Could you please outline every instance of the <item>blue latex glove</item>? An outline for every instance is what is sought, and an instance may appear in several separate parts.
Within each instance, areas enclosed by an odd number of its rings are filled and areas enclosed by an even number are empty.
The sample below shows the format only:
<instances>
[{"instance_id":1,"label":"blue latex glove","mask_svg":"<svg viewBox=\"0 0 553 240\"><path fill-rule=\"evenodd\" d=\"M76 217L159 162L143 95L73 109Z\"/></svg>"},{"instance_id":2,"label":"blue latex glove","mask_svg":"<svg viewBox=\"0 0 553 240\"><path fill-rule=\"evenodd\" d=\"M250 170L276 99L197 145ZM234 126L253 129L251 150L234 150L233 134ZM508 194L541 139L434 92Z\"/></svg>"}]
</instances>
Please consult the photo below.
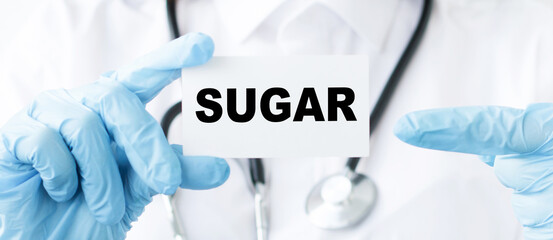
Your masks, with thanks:
<instances>
[{"instance_id":1,"label":"blue latex glove","mask_svg":"<svg viewBox=\"0 0 553 240\"><path fill-rule=\"evenodd\" d=\"M395 127L395 135L405 142L420 147L480 155L483 161L494 168L497 177L503 185L514 190L511 199L515 214L524 228L525 239L553 239L553 104L548 103L532 104L525 110L502 107L487 106L475 107L464 107L430 110L409 113L399 120Z\"/></svg>"},{"instance_id":2,"label":"blue latex glove","mask_svg":"<svg viewBox=\"0 0 553 240\"><path fill-rule=\"evenodd\" d=\"M96 82L76 89L47 91L39 95L29 107L12 118L0 131L0 239L123 239L131 226L156 193L171 194L179 187L194 189L206 189L218 186L227 180L229 168L224 159L209 157L184 157L179 146L169 145L158 123L143 107L168 84L180 77L180 68L203 64L211 58L214 48L212 40L206 35L194 33L182 37L116 71L104 75Z\"/></svg>"}]
</instances>

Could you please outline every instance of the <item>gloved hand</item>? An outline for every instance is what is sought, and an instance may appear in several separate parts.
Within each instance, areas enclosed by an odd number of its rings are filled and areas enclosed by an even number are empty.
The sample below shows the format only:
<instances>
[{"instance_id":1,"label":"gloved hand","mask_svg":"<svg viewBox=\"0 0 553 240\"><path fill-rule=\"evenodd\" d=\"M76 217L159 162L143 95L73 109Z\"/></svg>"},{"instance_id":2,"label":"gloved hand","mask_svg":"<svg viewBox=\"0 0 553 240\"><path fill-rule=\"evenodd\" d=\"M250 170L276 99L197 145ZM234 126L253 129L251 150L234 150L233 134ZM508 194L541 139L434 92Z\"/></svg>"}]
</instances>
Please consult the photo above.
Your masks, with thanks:
<instances>
[{"instance_id":1,"label":"gloved hand","mask_svg":"<svg viewBox=\"0 0 553 240\"><path fill-rule=\"evenodd\" d=\"M218 186L227 180L229 168L224 159L209 157L184 157L179 146L170 146L157 122L143 107L168 84L180 77L180 68L203 64L211 58L214 48L212 40L206 35L194 33L182 37L116 71L104 75L96 82L76 89L47 91L39 95L28 108L19 113L0 129L0 239L123 239L131 226L156 193L171 194L179 187L194 189L206 189Z\"/></svg>"},{"instance_id":2,"label":"gloved hand","mask_svg":"<svg viewBox=\"0 0 553 240\"><path fill-rule=\"evenodd\" d=\"M494 168L495 174L502 184L514 190L511 199L515 214L524 228L525 239L553 239L553 104L547 103L531 104L526 110L494 106L464 107L428 110L409 113L399 120L394 129L396 136L405 142L419 147L480 155L483 161Z\"/></svg>"}]
</instances>

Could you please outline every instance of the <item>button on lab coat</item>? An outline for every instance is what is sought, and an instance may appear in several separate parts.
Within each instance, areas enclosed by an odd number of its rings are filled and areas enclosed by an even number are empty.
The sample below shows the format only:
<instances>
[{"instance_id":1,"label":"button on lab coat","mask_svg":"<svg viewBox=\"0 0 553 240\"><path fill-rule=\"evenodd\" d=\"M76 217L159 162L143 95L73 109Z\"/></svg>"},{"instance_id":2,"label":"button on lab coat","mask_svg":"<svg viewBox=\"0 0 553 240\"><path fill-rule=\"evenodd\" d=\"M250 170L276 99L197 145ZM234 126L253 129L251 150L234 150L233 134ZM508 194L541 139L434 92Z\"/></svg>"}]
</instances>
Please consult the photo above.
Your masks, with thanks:
<instances>
[{"instance_id":1,"label":"button on lab coat","mask_svg":"<svg viewBox=\"0 0 553 240\"><path fill-rule=\"evenodd\" d=\"M510 207L510 191L497 182L492 169L473 156L419 149L403 143L393 136L393 124L406 112L429 108L489 104L522 107L535 101L551 101L553 33L553 10L537 1L481 1L437 0L423 41L405 74L379 126L371 138L371 156L360 163L358 170L372 178L378 187L378 202L370 217L354 227L336 231L321 230L310 224L304 212L305 200L311 188L322 178L343 169L346 159L265 159L269 174L269 238L277 239L521 239L521 229ZM252 0L182 0L177 9L182 32L201 31L213 36L216 46L215 55L366 54L370 56L370 91L373 102L378 96L416 24L422 5L421 0L307 0L295 1L273 0L258 1ZM94 81L100 73L120 66L168 41L169 35L164 4L160 1L99 1L41 1L36 3L21 29L3 53L1 92L1 101L22 103L3 107L2 122L39 92L49 88L72 87ZM202 191L179 190L176 197L183 226L189 239L255 239L253 196L244 160L229 159L231 175L227 183L217 189ZM162 201L157 196L128 234L128 239L171 239L172 233ZM157 118L181 97L178 81L163 91L147 108ZM170 141L178 143L180 134L178 120L171 130Z\"/></svg>"}]
</instances>

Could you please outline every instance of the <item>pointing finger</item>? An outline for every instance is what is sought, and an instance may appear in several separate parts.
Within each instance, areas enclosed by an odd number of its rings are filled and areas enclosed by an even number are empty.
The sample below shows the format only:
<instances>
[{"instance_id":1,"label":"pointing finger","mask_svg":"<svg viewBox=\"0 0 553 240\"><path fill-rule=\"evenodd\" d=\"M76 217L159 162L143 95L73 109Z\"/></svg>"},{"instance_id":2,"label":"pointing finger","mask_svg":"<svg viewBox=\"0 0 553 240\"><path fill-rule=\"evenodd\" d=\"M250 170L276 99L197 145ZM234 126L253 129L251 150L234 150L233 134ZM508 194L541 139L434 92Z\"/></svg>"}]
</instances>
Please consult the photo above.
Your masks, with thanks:
<instances>
[{"instance_id":1,"label":"pointing finger","mask_svg":"<svg viewBox=\"0 0 553 240\"><path fill-rule=\"evenodd\" d=\"M397 123L394 130L395 135L404 142L420 147L441 150L475 154L484 155L496 155L528 153L535 151L549 151L550 146L544 145L549 139L553 129L553 104L532 104L525 110L504 107L490 106L462 107L427 110L409 113L400 119Z\"/></svg>"}]
</instances>

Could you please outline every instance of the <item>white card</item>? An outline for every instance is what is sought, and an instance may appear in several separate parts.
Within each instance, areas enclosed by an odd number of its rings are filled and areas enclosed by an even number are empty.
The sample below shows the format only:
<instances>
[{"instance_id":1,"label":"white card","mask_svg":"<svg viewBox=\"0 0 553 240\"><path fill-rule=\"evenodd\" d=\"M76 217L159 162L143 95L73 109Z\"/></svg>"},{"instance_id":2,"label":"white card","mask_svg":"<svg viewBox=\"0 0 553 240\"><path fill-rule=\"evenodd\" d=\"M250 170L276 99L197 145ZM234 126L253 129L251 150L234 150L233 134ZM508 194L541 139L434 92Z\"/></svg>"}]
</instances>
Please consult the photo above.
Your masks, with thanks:
<instances>
[{"instance_id":1,"label":"white card","mask_svg":"<svg viewBox=\"0 0 553 240\"><path fill-rule=\"evenodd\" d=\"M264 57L215 57L203 66L182 69L183 102L182 117L184 123L183 151L185 155L206 155L231 158L323 157L363 157L369 155L369 65L368 56L357 55L353 56L308 56Z\"/></svg>"}]
</instances>

